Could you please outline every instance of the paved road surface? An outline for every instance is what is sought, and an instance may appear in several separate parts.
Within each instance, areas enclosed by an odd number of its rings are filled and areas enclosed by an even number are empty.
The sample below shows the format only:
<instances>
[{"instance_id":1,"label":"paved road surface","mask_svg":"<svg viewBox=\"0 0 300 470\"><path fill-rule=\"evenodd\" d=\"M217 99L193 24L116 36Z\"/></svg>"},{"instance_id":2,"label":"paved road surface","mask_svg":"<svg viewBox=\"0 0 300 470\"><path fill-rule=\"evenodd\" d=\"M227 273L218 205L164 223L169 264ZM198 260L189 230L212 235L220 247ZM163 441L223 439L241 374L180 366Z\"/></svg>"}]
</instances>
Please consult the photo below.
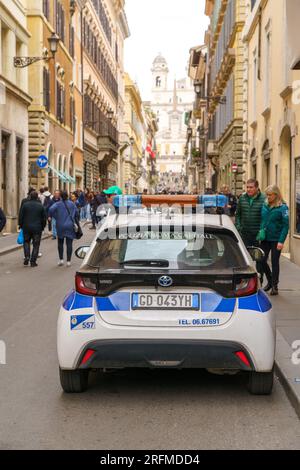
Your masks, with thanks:
<instances>
[{"instance_id":1,"label":"paved road surface","mask_svg":"<svg viewBox=\"0 0 300 470\"><path fill-rule=\"evenodd\" d=\"M43 256L37 269L22 267L21 252L15 252L0 258L0 316L1 320L0 337L7 344L7 366L0 365L0 448L5 449L221 449L300 449L300 423L278 380L272 397L255 397L246 393L244 376L228 377L213 376L205 372L191 371L134 370L91 375L89 392L81 395L64 395L59 384L56 351L56 324L58 310L62 299L73 283L74 272L80 261L75 258L72 268L57 267L56 241L47 240L42 243Z\"/></svg>"}]
</instances>

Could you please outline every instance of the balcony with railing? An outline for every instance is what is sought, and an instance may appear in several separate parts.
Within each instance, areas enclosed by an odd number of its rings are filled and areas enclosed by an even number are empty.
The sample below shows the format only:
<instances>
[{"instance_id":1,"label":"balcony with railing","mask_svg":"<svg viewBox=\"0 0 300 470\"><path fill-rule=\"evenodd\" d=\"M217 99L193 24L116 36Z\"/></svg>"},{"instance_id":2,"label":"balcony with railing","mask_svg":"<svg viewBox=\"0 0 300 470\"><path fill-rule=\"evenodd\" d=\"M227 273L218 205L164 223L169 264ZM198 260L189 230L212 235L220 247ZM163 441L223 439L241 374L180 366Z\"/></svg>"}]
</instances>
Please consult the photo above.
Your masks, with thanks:
<instances>
[{"instance_id":1,"label":"balcony with railing","mask_svg":"<svg viewBox=\"0 0 300 470\"><path fill-rule=\"evenodd\" d=\"M211 65L211 83L213 84L221 67L224 60L224 57L229 48L230 42L235 25L236 21L236 0L229 0L227 6L226 12L225 14L223 23L214 54L212 58Z\"/></svg>"}]
</instances>

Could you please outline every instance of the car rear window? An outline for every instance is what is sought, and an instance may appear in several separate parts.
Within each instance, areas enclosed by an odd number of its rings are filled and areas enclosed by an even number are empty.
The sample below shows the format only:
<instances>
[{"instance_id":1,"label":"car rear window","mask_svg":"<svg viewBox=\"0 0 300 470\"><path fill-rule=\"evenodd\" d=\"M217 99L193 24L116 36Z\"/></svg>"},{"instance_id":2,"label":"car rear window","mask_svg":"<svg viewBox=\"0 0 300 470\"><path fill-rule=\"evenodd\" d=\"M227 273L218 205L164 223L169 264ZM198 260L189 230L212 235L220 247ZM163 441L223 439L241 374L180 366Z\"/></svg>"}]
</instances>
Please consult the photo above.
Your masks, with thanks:
<instances>
[{"instance_id":1,"label":"car rear window","mask_svg":"<svg viewBox=\"0 0 300 470\"><path fill-rule=\"evenodd\" d=\"M88 260L89 265L103 269L116 269L120 268L129 269L134 269L134 264L126 267L126 263L135 260L167 260L169 269L188 270L193 269L198 270L244 268L247 264L234 235L226 233L209 231L202 234L184 233L168 233L156 231L145 231L130 238L98 241Z\"/></svg>"}]
</instances>

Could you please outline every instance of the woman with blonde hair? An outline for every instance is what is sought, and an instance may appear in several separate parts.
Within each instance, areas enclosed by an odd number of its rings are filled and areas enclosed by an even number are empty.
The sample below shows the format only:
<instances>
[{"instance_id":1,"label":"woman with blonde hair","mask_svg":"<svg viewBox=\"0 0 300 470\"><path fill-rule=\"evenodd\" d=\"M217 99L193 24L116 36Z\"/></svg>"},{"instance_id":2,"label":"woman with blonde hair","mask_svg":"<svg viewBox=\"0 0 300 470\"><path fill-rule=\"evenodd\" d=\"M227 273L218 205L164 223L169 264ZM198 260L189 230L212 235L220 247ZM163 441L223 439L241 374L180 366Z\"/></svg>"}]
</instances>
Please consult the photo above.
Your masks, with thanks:
<instances>
[{"instance_id":1,"label":"woman with blonde hair","mask_svg":"<svg viewBox=\"0 0 300 470\"><path fill-rule=\"evenodd\" d=\"M289 231L289 208L283 200L279 187L275 185L271 185L266 188L265 193L267 197L266 201L262 207L261 222L260 230L258 235L258 239L261 243L261 247L265 253L265 256L262 262L262 267L263 271L266 275L268 282L264 289L267 292L271 290L271 295L278 295L279 273L280 272L279 263L280 256L287 236ZM272 272L268 264L268 258L271 251L271 258Z\"/></svg>"}]
</instances>

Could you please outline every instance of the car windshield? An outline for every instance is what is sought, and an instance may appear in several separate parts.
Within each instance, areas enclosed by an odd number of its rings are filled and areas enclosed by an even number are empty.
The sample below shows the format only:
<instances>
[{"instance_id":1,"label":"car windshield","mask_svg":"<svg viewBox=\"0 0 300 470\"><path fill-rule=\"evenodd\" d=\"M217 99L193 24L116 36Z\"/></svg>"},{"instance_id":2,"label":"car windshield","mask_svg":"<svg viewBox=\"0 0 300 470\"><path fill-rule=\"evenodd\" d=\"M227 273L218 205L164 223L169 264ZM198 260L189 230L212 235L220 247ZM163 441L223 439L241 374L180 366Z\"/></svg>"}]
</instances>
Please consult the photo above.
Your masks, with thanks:
<instances>
[{"instance_id":1,"label":"car windshield","mask_svg":"<svg viewBox=\"0 0 300 470\"><path fill-rule=\"evenodd\" d=\"M247 266L246 262L235 238L227 233L207 231L203 234L182 233L177 237L175 232L167 234L160 232L151 231L138 234L132 239L109 239L98 241L88 260L88 265L102 269L153 269L162 268L180 270L201 269L212 270L242 268Z\"/></svg>"}]
</instances>

